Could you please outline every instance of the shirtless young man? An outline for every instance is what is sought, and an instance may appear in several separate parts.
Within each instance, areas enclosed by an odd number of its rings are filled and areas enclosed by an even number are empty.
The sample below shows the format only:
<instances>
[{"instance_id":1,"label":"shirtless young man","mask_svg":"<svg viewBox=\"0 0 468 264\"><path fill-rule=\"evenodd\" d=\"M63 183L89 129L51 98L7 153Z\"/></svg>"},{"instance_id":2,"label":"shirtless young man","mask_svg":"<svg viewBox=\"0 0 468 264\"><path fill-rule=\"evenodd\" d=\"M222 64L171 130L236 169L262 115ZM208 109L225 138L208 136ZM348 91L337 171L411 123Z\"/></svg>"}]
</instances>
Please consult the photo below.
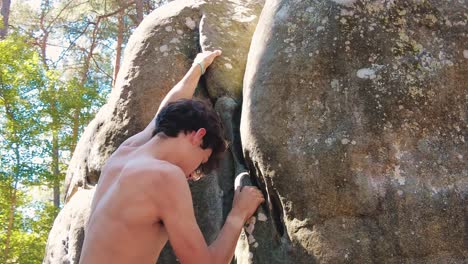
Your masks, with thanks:
<instances>
[{"instance_id":1,"label":"shirtless young man","mask_svg":"<svg viewBox=\"0 0 468 264\"><path fill-rule=\"evenodd\" d=\"M244 223L264 200L260 191L254 187L245 187L241 190L236 190L232 208L221 231L214 243L207 245L195 219L190 190L187 180L198 170L207 171L225 149L220 120L213 109L198 101L179 99L191 99L204 68L209 66L221 51L199 53L194 61L203 63L203 67L194 63L182 80L173 88L163 100L154 120L144 130L125 141L114 153L103 167L92 205L90 218L85 231L85 239L81 255L80 263L85 264L129 263L154 264L168 239L181 263L229 263L233 256L235 247Z\"/></svg>"}]
</instances>

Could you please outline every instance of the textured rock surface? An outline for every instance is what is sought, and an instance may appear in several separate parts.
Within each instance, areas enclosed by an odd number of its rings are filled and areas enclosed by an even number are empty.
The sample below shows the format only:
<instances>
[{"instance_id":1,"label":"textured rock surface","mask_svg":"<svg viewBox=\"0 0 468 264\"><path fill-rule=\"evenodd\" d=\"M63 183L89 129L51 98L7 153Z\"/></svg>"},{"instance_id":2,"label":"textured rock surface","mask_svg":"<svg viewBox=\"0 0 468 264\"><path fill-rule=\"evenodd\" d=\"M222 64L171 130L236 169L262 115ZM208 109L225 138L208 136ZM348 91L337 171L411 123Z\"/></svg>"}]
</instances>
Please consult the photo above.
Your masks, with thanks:
<instances>
[{"instance_id":1,"label":"textured rock surface","mask_svg":"<svg viewBox=\"0 0 468 264\"><path fill-rule=\"evenodd\" d=\"M46 251L46 255L43 263L49 264L64 263L78 263L79 261L84 235L84 228L89 216L92 199L94 193L94 189L92 190L81 190L75 194L73 198L64 206L55 220L54 226L49 235Z\"/></svg>"},{"instance_id":2,"label":"textured rock surface","mask_svg":"<svg viewBox=\"0 0 468 264\"><path fill-rule=\"evenodd\" d=\"M195 55L202 50L208 50L219 48L223 50L223 56L212 65L197 90L198 97L210 100L215 104L218 111L223 111L226 120L232 120L233 110L239 110L238 102L241 98L241 88L250 39L261 11L262 1L175 1L158 9L147 17L133 34L125 50L124 61L116 84L107 103L88 126L82 136L71 161L66 178L66 201L70 204L83 189L92 189L98 180L102 166L115 149L127 138L143 129L153 117L164 95L179 81L189 68ZM220 169L199 182L191 184L197 220L207 241L213 242L231 206L233 191L234 172L235 168L231 153L227 153ZM51 233L44 262L65 263L65 259L75 264L78 257L69 257L67 252L73 251L76 256L80 252L70 247L70 243L60 244L51 238L59 236L67 236L65 227L72 221L67 218L55 223ZM175 258L169 250L164 250L158 263L176 263ZM74 205L74 209L67 205L68 213L80 214L84 207ZM81 244L83 236L73 236L73 243ZM229 96L230 100L216 100L223 95Z\"/></svg>"},{"instance_id":3,"label":"textured rock surface","mask_svg":"<svg viewBox=\"0 0 468 264\"><path fill-rule=\"evenodd\" d=\"M241 128L242 143L246 157L259 178L259 183L269 195L272 222L256 223L254 235L261 245L256 248L244 241L243 245L252 252L249 261L247 253L239 258L242 263L466 263L468 256L468 173L467 156L468 122L467 113L468 95L467 22L468 4L464 1L270 1L266 3L252 42L245 74ZM270 248L261 248L262 242L277 244Z\"/></svg>"},{"instance_id":4,"label":"textured rock surface","mask_svg":"<svg viewBox=\"0 0 468 264\"><path fill-rule=\"evenodd\" d=\"M200 44L203 50L214 50L219 48L223 50L223 56L219 57L214 63L212 70L206 74L206 85L210 98L218 98L222 96L228 96L236 99L240 99L242 95L242 84L247 56L252 36L256 26L257 21L263 6L263 0L234 0L232 1L209 1L210 4L203 6L203 15L200 22Z\"/></svg>"}]
</instances>

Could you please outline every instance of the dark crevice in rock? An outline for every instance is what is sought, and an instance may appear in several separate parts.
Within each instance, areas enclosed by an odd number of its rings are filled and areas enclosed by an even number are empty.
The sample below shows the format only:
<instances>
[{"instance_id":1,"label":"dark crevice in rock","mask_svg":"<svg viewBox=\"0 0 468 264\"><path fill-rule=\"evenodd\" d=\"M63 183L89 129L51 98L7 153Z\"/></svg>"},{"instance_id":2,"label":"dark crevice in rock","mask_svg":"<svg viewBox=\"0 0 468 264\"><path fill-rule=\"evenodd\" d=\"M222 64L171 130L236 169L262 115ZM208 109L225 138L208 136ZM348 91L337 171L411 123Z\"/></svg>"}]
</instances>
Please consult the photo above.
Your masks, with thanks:
<instances>
[{"instance_id":1,"label":"dark crevice in rock","mask_svg":"<svg viewBox=\"0 0 468 264\"><path fill-rule=\"evenodd\" d=\"M248 152L246 152L245 155L246 164L249 169L252 182L261 189L262 192L266 199L266 203L268 204L268 209L264 207L265 212L269 212L269 216L272 220L275 227L276 232L280 237L284 237L286 228L284 222L283 217L283 208L277 192L275 188L273 188L271 180L263 176L259 167L258 168L258 164L253 162Z\"/></svg>"},{"instance_id":2,"label":"dark crevice in rock","mask_svg":"<svg viewBox=\"0 0 468 264\"><path fill-rule=\"evenodd\" d=\"M196 89L195 96L209 99L213 106L214 106L216 102L216 98L213 98L210 94L208 89L208 85L206 79L204 75L201 75L201 76ZM202 25L201 25L203 18L204 20L204 15L201 15L198 26L197 30L192 31L195 33L194 40L195 40L197 53L199 53L203 52L202 45L202 43L200 42L202 34L201 29L202 31ZM190 58L195 58L197 54L192 54L194 55Z\"/></svg>"},{"instance_id":3,"label":"dark crevice in rock","mask_svg":"<svg viewBox=\"0 0 468 264\"><path fill-rule=\"evenodd\" d=\"M390 186L386 188L387 190L385 197L386 204L384 206L384 210L390 211L394 213L388 215L389 219L388 218L388 223L378 223L381 230L385 230L386 236L391 238L391 241L395 241L392 244L395 256L404 256L403 251L401 247L402 243L401 243L399 234L396 232L389 232L388 228L385 228L385 224L390 226L399 227L400 217L399 211L400 212L397 208L398 207L397 200L397 191L393 189Z\"/></svg>"},{"instance_id":4,"label":"dark crevice in rock","mask_svg":"<svg viewBox=\"0 0 468 264\"><path fill-rule=\"evenodd\" d=\"M467 248L468 250L468 204L465 204L464 213L464 231L463 240L464 248Z\"/></svg>"},{"instance_id":5,"label":"dark crevice in rock","mask_svg":"<svg viewBox=\"0 0 468 264\"><path fill-rule=\"evenodd\" d=\"M231 211L233 202L234 194L233 181L234 183L234 176L232 173L228 176L232 176L229 182L227 182L225 178L220 175L218 175L218 182L219 186L223 192L222 197L222 207L223 221L225 221ZM225 157L222 159L225 159L229 165L229 169L227 169L231 172L235 171L235 166L232 161L233 161L233 159L231 153L225 153Z\"/></svg>"},{"instance_id":6,"label":"dark crevice in rock","mask_svg":"<svg viewBox=\"0 0 468 264\"><path fill-rule=\"evenodd\" d=\"M258 168L259 167L255 166L251 158L250 157L249 152L245 152L245 163L248 169L251 182L261 190L263 195L264 195L266 202L262 205L260 206L263 206L265 210L263 211L268 212L268 213L270 217L271 217L269 208L270 209L267 189L264 181L258 176L262 174L261 173Z\"/></svg>"},{"instance_id":7,"label":"dark crevice in rock","mask_svg":"<svg viewBox=\"0 0 468 264\"><path fill-rule=\"evenodd\" d=\"M82 250L83 245L85 236L85 231L84 227L78 230L77 239L77 252L81 252ZM82 254L76 254L76 258L74 263L79 263L79 262L81 255Z\"/></svg>"},{"instance_id":8,"label":"dark crevice in rock","mask_svg":"<svg viewBox=\"0 0 468 264\"><path fill-rule=\"evenodd\" d=\"M230 113L231 123L229 124L231 132L229 136L230 144L229 148L232 154L233 160L235 164L235 175L239 175L240 173L248 171L245 164L245 160L242 153L242 144L240 136L240 127L241 105L237 101L232 100L232 102L235 106Z\"/></svg>"},{"instance_id":9,"label":"dark crevice in rock","mask_svg":"<svg viewBox=\"0 0 468 264\"><path fill-rule=\"evenodd\" d=\"M236 175L244 171L247 171L247 169L243 155L242 148L242 143L240 135L240 124L242 109L242 104L238 102L236 102L237 106L233 113L232 119L233 123L232 124L233 128L232 135L232 143L230 147L236 166Z\"/></svg>"},{"instance_id":10,"label":"dark crevice in rock","mask_svg":"<svg viewBox=\"0 0 468 264\"><path fill-rule=\"evenodd\" d=\"M231 152L235 165L236 175L241 172L245 171L244 161L242 155L241 146L239 134L240 118L237 117L240 110L240 105L233 99L229 97L221 97L216 101L215 108L219 115L223 124L225 136L225 138L229 143L229 151Z\"/></svg>"},{"instance_id":11,"label":"dark crevice in rock","mask_svg":"<svg viewBox=\"0 0 468 264\"><path fill-rule=\"evenodd\" d=\"M99 169L99 171L92 169L90 169L87 165L86 167L86 185L95 186L98 182L101 171Z\"/></svg>"},{"instance_id":12,"label":"dark crevice in rock","mask_svg":"<svg viewBox=\"0 0 468 264\"><path fill-rule=\"evenodd\" d=\"M198 83L197 87L195 91L195 97L198 97L205 98L209 99L213 106L216 102L215 98L211 97L207 88L207 83L205 78L202 74ZM197 53L203 52L202 51L202 47L200 42L201 30L201 26L199 25L197 30L192 31L195 33L194 40L196 44L196 49ZM197 54L192 54L191 53L190 58L195 58ZM199 21L201 21L201 17Z\"/></svg>"},{"instance_id":13,"label":"dark crevice in rock","mask_svg":"<svg viewBox=\"0 0 468 264\"><path fill-rule=\"evenodd\" d=\"M207 88L205 79L202 76L198 84L194 95L196 96L194 97L202 98L208 100L214 105L215 103L210 96Z\"/></svg>"},{"instance_id":14,"label":"dark crevice in rock","mask_svg":"<svg viewBox=\"0 0 468 264\"><path fill-rule=\"evenodd\" d=\"M269 199L271 206L271 213L273 221L275 225L276 229L282 238L284 236L286 227L285 227L283 215L283 209L282 204L279 198L277 191L272 185L271 179L267 178L266 179L267 189L268 191Z\"/></svg>"}]
</instances>

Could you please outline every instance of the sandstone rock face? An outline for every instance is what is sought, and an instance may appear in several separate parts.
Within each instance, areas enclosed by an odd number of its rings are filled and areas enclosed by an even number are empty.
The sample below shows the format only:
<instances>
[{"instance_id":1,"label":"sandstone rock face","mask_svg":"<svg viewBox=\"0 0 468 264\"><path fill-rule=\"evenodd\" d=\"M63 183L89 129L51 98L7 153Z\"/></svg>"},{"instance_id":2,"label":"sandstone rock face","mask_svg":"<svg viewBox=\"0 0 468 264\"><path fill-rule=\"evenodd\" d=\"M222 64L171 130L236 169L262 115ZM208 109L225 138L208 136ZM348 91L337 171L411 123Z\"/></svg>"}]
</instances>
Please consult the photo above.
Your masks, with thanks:
<instances>
[{"instance_id":1,"label":"sandstone rock face","mask_svg":"<svg viewBox=\"0 0 468 264\"><path fill-rule=\"evenodd\" d=\"M203 6L203 15L200 22L200 44L203 50L209 50L222 49L223 55L216 60L211 71L207 72L206 77L206 85L208 93L211 98L218 98L222 96L228 96L237 100L242 98L242 82L245 70L245 65L252 36L256 26L258 19L263 6L263 0L235 0L233 1L209 1L210 4Z\"/></svg>"},{"instance_id":2,"label":"sandstone rock face","mask_svg":"<svg viewBox=\"0 0 468 264\"><path fill-rule=\"evenodd\" d=\"M89 218L90 210L94 189L92 190L81 190L74 195L61 211L55 220L54 227L51 231L48 239L45 258L43 263L47 264L66 263L78 263L80 257L84 235L84 227Z\"/></svg>"},{"instance_id":3,"label":"sandstone rock face","mask_svg":"<svg viewBox=\"0 0 468 264\"><path fill-rule=\"evenodd\" d=\"M124 140L144 129L154 116L164 95L180 80L189 68L195 55L202 50L222 49L224 55L216 61L202 79L197 90L197 96L212 101L218 111L222 111L225 122L232 122L235 112L240 110L240 105L243 75L251 38L264 1L255 0L219 1L190 1L180 0L171 3L156 10L146 18L133 34L125 50L124 59L116 84L107 103L87 127L78 144L70 164L66 178L66 198L67 204L61 214L79 214L86 218L84 212L89 204L87 199L78 206L75 197L85 189L93 189L99 178L101 168L107 159ZM231 206L233 193L234 174L236 167L229 151L220 169L207 177L191 185L197 220L207 241L212 242L216 237ZM83 234L72 236L68 235L68 226L75 220L59 216L51 231L44 263L77 263L81 246L72 248L73 244L82 245ZM176 263L175 257L168 249L161 253L159 263ZM74 222L78 231L83 229L84 221ZM55 237L67 237L69 242L63 244ZM217 100L225 95L227 99ZM225 127L233 127L232 123ZM232 134L232 130L225 133Z\"/></svg>"},{"instance_id":4,"label":"sandstone rock face","mask_svg":"<svg viewBox=\"0 0 468 264\"><path fill-rule=\"evenodd\" d=\"M466 263L468 259L468 162L468 119L467 115L468 95L467 1L343 1L287 1L274 0L266 3L253 38L245 75L241 127L242 144L246 158L268 198L271 218L265 222L257 222L253 235L259 245L243 240L241 246L253 253L239 255L239 263Z\"/></svg>"}]
</instances>

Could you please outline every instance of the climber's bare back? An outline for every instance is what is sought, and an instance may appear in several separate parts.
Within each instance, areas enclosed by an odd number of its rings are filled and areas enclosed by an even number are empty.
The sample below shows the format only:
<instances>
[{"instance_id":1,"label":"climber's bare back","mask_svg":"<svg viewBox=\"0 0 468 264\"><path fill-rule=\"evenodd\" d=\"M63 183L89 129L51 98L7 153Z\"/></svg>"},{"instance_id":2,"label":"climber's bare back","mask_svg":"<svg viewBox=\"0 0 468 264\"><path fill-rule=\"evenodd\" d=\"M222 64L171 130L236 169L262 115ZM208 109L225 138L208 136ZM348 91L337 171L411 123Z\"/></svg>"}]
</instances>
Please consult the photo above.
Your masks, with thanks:
<instances>
[{"instance_id":1,"label":"climber's bare back","mask_svg":"<svg viewBox=\"0 0 468 264\"><path fill-rule=\"evenodd\" d=\"M154 203L154 197L160 191L149 183L160 177L164 177L164 173L158 173L158 167L167 172L167 168L173 165L163 161L158 161L139 152L139 147L121 146L108 160L102 171L91 209L91 215L86 229L84 245L88 248L83 248L80 263L86 264L91 263L155 263L163 247L168 240L168 236L164 227L158 219L158 211ZM155 173L143 175L141 170L150 167Z\"/></svg>"}]
</instances>

